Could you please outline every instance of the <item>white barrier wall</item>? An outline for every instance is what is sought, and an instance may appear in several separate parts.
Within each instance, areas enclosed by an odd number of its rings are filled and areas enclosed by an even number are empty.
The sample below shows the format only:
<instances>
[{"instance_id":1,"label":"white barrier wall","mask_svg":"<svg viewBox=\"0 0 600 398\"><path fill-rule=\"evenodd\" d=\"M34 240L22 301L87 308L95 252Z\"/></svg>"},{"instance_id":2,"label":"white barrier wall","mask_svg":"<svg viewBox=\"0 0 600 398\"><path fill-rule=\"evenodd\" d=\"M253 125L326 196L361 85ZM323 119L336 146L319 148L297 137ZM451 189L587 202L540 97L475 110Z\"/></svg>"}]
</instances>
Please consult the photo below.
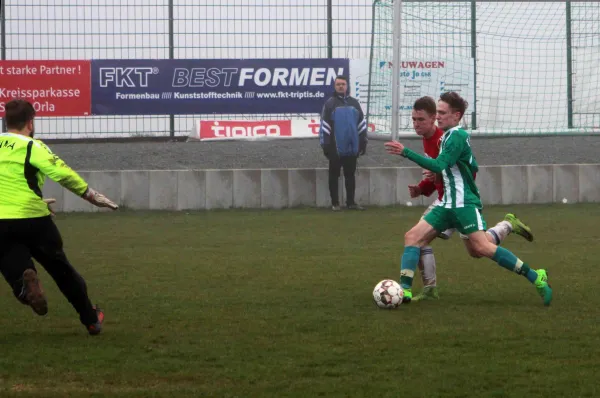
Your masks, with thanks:
<instances>
[{"instance_id":1,"label":"white barrier wall","mask_svg":"<svg viewBox=\"0 0 600 398\"><path fill-rule=\"evenodd\" d=\"M81 171L80 175L89 182L91 186L119 203L120 207L143 210L180 210L242 208L271 208L275 209L300 206L321 207L330 206L327 168L317 169L259 169L213 170ZM600 202L600 164L575 165L483 166L479 171L477 179L484 205L503 204L545 203L560 202L565 198L569 203L584 202ZM359 168L356 178L356 202L368 206L403 205L410 201L415 205L428 205L434 197L410 199L406 185L417 183L421 177L421 169L417 167L383 168ZM54 209L61 212L84 211L98 211L95 207L62 188L51 180L47 180L44 190L44 196L58 199ZM345 199L343 178L340 178L340 197L343 204Z\"/></svg>"}]
</instances>

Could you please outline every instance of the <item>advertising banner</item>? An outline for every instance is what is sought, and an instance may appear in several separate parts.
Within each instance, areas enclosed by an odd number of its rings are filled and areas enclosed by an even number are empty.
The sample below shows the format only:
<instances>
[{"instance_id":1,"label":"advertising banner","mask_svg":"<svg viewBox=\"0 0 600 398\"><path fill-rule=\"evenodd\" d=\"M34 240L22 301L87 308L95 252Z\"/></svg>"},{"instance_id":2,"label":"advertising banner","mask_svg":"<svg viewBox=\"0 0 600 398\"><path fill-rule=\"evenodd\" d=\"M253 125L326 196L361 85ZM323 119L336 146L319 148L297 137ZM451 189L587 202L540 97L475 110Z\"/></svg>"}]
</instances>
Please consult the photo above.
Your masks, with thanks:
<instances>
[{"instance_id":1,"label":"advertising banner","mask_svg":"<svg viewBox=\"0 0 600 398\"><path fill-rule=\"evenodd\" d=\"M189 136L193 140L207 141L228 140L258 140L292 138L319 138L320 119L311 119L295 118L284 120L197 120L194 124ZM369 132L373 132L375 128L371 123L368 127Z\"/></svg>"},{"instance_id":2,"label":"advertising banner","mask_svg":"<svg viewBox=\"0 0 600 398\"><path fill-rule=\"evenodd\" d=\"M320 113L324 103L333 91L335 77L340 74L349 75L349 59L249 59L137 60L91 60L92 114L99 115L236 114Z\"/></svg>"},{"instance_id":3,"label":"advertising banner","mask_svg":"<svg viewBox=\"0 0 600 398\"><path fill-rule=\"evenodd\" d=\"M413 104L419 97L430 96L436 101L443 92L454 91L461 95L470 104L465 114L469 115L473 111L474 97L474 61L470 58L433 58L431 59L407 59L401 61L400 70L399 105L400 129L408 129L412 132L412 122L411 117ZM366 59L351 59L350 64L350 76L352 93L357 99L366 113L368 100L369 102L369 121L376 126L375 131L377 135L391 135L393 66L391 61L385 60L375 60L371 68L371 81L369 85L370 60Z\"/></svg>"},{"instance_id":4,"label":"advertising banner","mask_svg":"<svg viewBox=\"0 0 600 398\"><path fill-rule=\"evenodd\" d=\"M35 106L37 116L90 116L91 97L90 92L90 61L54 60L10 60L8 61L0 61L0 116L5 116L5 103L12 99L27 99Z\"/></svg>"}]
</instances>

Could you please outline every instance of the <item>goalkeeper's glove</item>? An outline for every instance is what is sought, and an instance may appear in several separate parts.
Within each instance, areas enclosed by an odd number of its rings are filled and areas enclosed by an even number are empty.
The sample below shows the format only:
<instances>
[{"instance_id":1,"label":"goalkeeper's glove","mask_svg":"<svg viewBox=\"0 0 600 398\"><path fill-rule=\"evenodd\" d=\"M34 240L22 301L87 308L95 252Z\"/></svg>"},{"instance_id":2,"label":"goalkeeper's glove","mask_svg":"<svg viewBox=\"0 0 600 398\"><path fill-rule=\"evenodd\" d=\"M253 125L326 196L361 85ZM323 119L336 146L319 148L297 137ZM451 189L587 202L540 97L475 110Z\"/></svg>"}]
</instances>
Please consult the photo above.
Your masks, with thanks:
<instances>
[{"instance_id":1,"label":"goalkeeper's glove","mask_svg":"<svg viewBox=\"0 0 600 398\"><path fill-rule=\"evenodd\" d=\"M56 216L54 211L50 205L56 202L56 199L52 198L47 198L42 200L47 204L48 209L50 212L52 217Z\"/></svg>"},{"instance_id":2,"label":"goalkeeper's glove","mask_svg":"<svg viewBox=\"0 0 600 398\"><path fill-rule=\"evenodd\" d=\"M102 194L88 187L86 191L82 196L82 198L94 205L98 207L107 207L113 210L118 209L118 205L113 202Z\"/></svg>"}]
</instances>

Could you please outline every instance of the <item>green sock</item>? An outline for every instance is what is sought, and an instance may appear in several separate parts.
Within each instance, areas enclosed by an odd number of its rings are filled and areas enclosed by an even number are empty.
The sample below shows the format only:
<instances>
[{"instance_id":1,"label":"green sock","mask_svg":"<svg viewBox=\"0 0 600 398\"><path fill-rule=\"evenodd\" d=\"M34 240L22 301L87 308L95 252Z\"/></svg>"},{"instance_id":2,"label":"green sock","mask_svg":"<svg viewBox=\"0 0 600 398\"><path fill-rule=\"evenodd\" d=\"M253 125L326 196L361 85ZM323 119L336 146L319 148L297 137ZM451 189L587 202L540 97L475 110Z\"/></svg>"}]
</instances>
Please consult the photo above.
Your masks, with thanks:
<instances>
[{"instance_id":1,"label":"green sock","mask_svg":"<svg viewBox=\"0 0 600 398\"><path fill-rule=\"evenodd\" d=\"M401 260L401 271L400 284L403 289L411 289L412 285L413 278L419 261L421 251L419 247L411 246L406 246L403 254Z\"/></svg>"},{"instance_id":2,"label":"green sock","mask_svg":"<svg viewBox=\"0 0 600 398\"><path fill-rule=\"evenodd\" d=\"M531 282L534 283L537 277L537 273L533 270L525 263L518 258L510 251L502 247L498 246L496 251L492 259L496 262L501 266L508 270L524 276Z\"/></svg>"}]
</instances>

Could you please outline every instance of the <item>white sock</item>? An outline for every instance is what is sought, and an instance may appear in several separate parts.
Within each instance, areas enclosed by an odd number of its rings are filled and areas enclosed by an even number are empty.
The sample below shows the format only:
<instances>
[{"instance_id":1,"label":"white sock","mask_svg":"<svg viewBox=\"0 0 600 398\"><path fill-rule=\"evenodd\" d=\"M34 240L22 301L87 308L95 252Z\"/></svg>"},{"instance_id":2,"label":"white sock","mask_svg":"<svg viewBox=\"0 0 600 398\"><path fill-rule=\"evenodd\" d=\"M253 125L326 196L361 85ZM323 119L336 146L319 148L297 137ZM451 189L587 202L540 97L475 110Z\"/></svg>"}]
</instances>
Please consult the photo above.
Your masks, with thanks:
<instances>
[{"instance_id":1,"label":"white sock","mask_svg":"<svg viewBox=\"0 0 600 398\"><path fill-rule=\"evenodd\" d=\"M436 264L434 255L433 250L431 246L421 247L421 254L419 264L420 269L423 283L423 286L436 286Z\"/></svg>"},{"instance_id":2,"label":"white sock","mask_svg":"<svg viewBox=\"0 0 600 398\"><path fill-rule=\"evenodd\" d=\"M507 221L502 221L498 223L493 227L485 231L493 238L496 243L496 245L500 245L503 241L512 231L512 225Z\"/></svg>"},{"instance_id":3,"label":"white sock","mask_svg":"<svg viewBox=\"0 0 600 398\"><path fill-rule=\"evenodd\" d=\"M418 264L419 274L420 274L423 285L424 287L426 284L425 272L424 267L423 260L423 256L421 253ZM421 248L421 252L422 254L422 250Z\"/></svg>"}]
</instances>

